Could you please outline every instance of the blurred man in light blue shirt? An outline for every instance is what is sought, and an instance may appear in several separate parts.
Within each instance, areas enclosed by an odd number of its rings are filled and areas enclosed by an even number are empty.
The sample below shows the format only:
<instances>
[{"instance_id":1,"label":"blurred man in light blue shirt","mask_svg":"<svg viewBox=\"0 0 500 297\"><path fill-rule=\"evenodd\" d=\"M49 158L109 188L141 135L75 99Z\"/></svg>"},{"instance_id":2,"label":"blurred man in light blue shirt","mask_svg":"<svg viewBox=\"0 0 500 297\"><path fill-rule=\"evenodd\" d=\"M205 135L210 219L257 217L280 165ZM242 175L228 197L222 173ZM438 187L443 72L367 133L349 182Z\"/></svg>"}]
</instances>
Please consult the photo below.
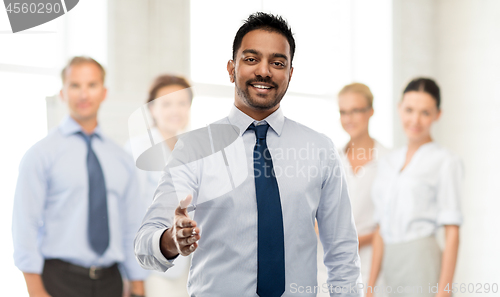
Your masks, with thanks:
<instances>
[{"instance_id":1,"label":"blurred man in light blue shirt","mask_svg":"<svg viewBox=\"0 0 500 297\"><path fill-rule=\"evenodd\" d=\"M137 296L144 296L143 280L147 273L139 266L134 257L133 238L142 218L141 205L133 162L120 147L104 136L97 122L97 112L106 95L104 84L105 71L99 63L89 57L74 57L62 72L63 88L60 95L69 108L69 115L65 117L58 127L50 131L47 136L28 150L22 160L15 194L13 222L14 259L16 265L24 274L30 296L112 296L121 297L123 285L118 265L122 265L128 279L132 281L131 291Z\"/></svg>"}]
</instances>

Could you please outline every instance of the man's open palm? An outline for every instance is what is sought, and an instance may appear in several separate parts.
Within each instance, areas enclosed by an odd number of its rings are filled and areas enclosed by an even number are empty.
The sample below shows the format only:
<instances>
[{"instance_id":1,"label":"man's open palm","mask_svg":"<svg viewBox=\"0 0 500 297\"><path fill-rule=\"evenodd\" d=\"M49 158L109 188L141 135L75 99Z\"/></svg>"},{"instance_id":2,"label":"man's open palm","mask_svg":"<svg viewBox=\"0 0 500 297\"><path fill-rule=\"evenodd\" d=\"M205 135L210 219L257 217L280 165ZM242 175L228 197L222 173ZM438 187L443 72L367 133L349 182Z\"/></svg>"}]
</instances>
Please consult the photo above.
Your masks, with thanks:
<instances>
[{"instance_id":1,"label":"man's open palm","mask_svg":"<svg viewBox=\"0 0 500 297\"><path fill-rule=\"evenodd\" d=\"M172 258L179 254L183 256L187 256L196 250L198 246L197 242L200 238L200 232L196 222L189 217L187 209L192 200L192 196L188 195L187 197L180 201L179 206L176 208L174 218L173 227L166 231L161 241L162 253L168 258Z\"/></svg>"}]
</instances>

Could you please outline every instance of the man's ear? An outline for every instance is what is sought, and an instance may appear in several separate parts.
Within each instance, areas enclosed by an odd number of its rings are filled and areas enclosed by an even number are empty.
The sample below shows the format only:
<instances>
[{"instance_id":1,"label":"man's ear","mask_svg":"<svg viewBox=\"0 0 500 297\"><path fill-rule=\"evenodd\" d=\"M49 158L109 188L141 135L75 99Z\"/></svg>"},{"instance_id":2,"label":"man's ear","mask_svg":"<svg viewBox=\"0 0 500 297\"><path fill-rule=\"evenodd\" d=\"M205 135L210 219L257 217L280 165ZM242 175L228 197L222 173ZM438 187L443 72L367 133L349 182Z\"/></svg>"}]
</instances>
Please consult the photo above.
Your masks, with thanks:
<instances>
[{"instance_id":1,"label":"man's ear","mask_svg":"<svg viewBox=\"0 0 500 297\"><path fill-rule=\"evenodd\" d=\"M65 102L63 90L62 88L59 93L60 99L62 102Z\"/></svg>"},{"instance_id":2,"label":"man's ear","mask_svg":"<svg viewBox=\"0 0 500 297\"><path fill-rule=\"evenodd\" d=\"M291 79L292 78L293 70L295 68L291 67L290 72L289 83Z\"/></svg>"},{"instance_id":3,"label":"man's ear","mask_svg":"<svg viewBox=\"0 0 500 297\"><path fill-rule=\"evenodd\" d=\"M235 69L235 65L233 60L229 60L227 64L227 70L230 78L230 82L233 83L234 83L235 79L234 74Z\"/></svg>"},{"instance_id":4,"label":"man's ear","mask_svg":"<svg viewBox=\"0 0 500 297\"><path fill-rule=\"evenodd\" d=\"M105 87L103 87L103 91L104 95L103 93L103 99L102 97L101 104L107 97L108 89Z\"/></svg>"}]
</instances>

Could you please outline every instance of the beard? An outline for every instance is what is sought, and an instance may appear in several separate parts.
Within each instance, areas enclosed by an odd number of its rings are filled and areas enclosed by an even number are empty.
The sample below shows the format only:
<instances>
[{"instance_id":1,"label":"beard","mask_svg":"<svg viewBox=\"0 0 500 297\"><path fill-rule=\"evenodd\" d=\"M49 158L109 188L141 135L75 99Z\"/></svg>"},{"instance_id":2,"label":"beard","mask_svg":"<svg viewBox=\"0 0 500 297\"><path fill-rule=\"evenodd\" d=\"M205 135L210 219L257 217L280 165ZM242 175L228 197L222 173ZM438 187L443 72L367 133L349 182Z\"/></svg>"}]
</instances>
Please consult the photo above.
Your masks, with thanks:
<instances>
[{"instance_id":1,"label":"beard","mask_svg":"<svg viewBox=\"0 0 500 297\"><path fill-rule=\"evenodd\" d=\"M238 96L249 106L255 109L260 110L267 110L271 109L280 103L288 88L288 84L285 89L282 93L277 93L278 85L270 79L258 78L256 79L252 79L245 82L244 86L240 87L235 79L235 85ZM252 83L257 83L259 82L270 84L273 86L273 90L276 90L276 94L274 97L270 98L264 102L258 100L250 95L249 89ZM271 94L263 96L256 95L263 98L266 97L271 96Z\"/></svg>"}]
</instances>

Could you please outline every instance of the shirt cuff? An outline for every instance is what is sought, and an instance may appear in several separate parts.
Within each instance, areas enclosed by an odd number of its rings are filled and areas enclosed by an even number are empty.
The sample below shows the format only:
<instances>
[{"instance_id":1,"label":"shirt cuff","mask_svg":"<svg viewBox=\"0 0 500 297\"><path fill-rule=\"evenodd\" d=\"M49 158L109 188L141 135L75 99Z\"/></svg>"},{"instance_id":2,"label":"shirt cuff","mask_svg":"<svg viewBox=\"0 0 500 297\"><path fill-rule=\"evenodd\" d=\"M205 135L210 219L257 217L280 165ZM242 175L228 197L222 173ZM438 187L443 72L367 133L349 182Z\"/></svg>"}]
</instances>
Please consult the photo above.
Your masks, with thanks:
<instances>
[{"instance_id":1,"label":"shirt cuff","mask_svg":"<svg viewBox=\"0 0 500 297\"><path fill-rule=\"evenodd\" d=\"M441 211L438 215L437 219L437 223L439 226L448 225L461 225L463 221L463 219L461 213L457 211Z\"/></svg>"},{"instance_id":2,"label":"shirt cuff","mask_svg":"<svg viewBox=\"0 0 500 297\"><path fill-rule=\"evenodd\" d=\"M174 266L173 262L177 257L171 260L166 259L162 253L160 249L160 239L162 235L167 229L157 230L153 235L152 239L153 253L154 257L163 265L168 269Z\"/></svg>"},{"instance_id":3,"label":"shirt cuff","mask_svg":"<svg viewBox=\"0 0 500 297\"><path fill-rule=\"evenodd\" d=\"M43 269L45 260L42 255L38 252L34 252L30 250L25 250L19 251L22 249L14 250L14 262L16 267L23 272L26 273L42 274Z\"/></svg>"}]
</instances>

